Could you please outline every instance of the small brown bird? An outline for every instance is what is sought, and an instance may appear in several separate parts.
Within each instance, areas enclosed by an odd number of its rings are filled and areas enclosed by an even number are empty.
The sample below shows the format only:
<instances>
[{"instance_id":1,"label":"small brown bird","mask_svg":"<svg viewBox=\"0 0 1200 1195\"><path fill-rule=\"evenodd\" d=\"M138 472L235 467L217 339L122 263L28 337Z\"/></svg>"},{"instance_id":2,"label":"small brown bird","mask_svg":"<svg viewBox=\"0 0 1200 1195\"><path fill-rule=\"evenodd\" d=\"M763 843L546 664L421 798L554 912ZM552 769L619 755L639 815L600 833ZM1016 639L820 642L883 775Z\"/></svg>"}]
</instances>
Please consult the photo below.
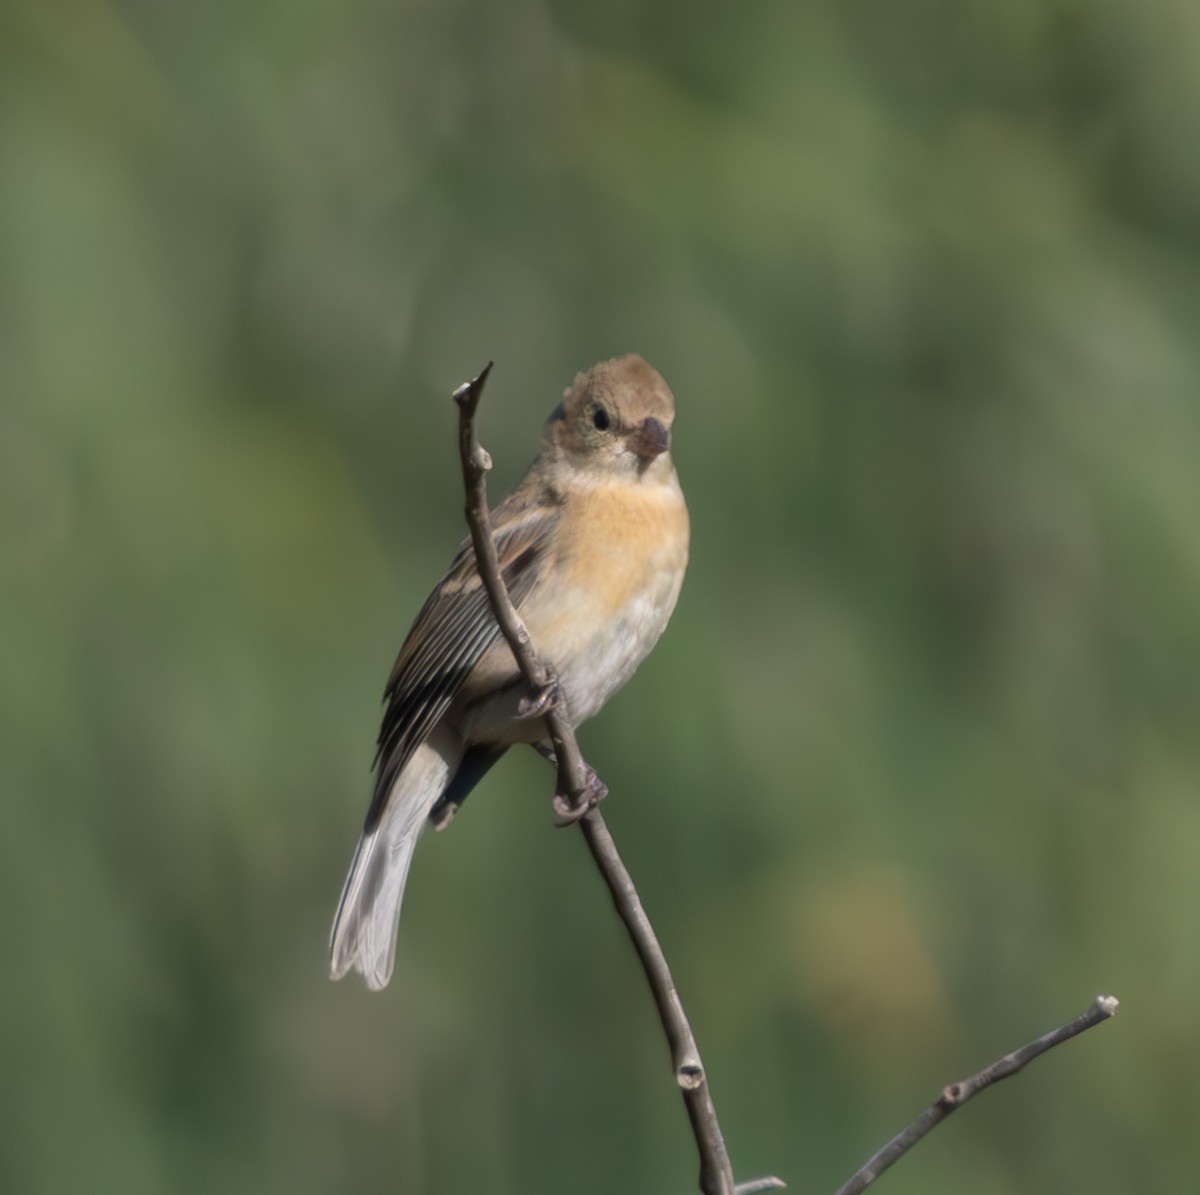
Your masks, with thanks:
<instances>
[{"instance_id":1,"label":"small brown bird","mask_svg":"<svg viewBox=\"0 0 1200 1195\"><path fill-rule=\"evenodd\" d=\"M639 355L629 354L580 373L546 423L541 451L519 484L492 512L493 531L505 583L540 655L554 669L572 726L590 717L627 681L661 636L677 600L688 559L688 513L669 452L675 400L663 377ZM399 911L413 850L426 823L444 826L479 780L510 746L545 739L543 720L520 716L520 702L531 696L493 616L468 540L422 608L400 651L385 691L386 708L378 741L374 791L363 832L346 879L331 935L331 973L334 980L357 968L372 989L383 989L392 975Z\"/></svg>"}]
</instances>

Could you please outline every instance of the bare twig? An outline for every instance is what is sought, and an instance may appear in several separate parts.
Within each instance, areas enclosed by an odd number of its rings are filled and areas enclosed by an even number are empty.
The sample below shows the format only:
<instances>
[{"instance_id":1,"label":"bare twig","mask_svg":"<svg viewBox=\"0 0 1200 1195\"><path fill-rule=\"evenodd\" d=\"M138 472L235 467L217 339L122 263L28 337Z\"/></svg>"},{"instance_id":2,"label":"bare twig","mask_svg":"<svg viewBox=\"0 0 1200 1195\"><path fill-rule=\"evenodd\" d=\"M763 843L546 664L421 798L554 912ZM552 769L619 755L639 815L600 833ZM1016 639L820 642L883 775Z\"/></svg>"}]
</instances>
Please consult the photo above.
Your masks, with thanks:
<instances>
[{"instance_id":1,"label":"bare twig","mask_svg":"<svg viewBox=\"0 0 1200 1195\"><path fill-rule=\"evenodd\" d=\"M969 1099L990 1085L1019 1071L1035 1058L1065 1041L1115 1015L1118 1007L1117 998L1101 994L1084 1013L1013 1052L1005 1055L974 1076L946 1087L936 1101L875 1154L838 1189L835 1195L858 1195L938 1124Z\"/></svg>"},{"instance_id":2,"label":"bare twig","mask_svg":"<svg viewBox=\"0 0 1200 1195\"><path fill-rule=\"evenodd\" d=\"M492 532L486 494L486 475L492 464L490 456L478 441L474 426L474 415L493 363L489 362L479 375L456 390L453 396L460 410L459 443L466 498L465 513L481 578L489 597L494 615L533 694L549 702L545 719L554 747L558 766L559 792L575 802L583 802L586 791L585 768L571 729L560 703L550 699L550 690L555 678L535 653L527 628L509 597L501 572Z\"/></svg>"},{"instance_id":3,"label":"bare twig","mask_svg":"<svg viewBox=\"0 0 1200 1195\"><path fill-rule=\"evenodd\" d=\"M553 674L540 658L504 584L492 535L486 496L486 474L492 463L477 439L473 419L492 363L476 377L453 393L460 412L459 441L466 499L466 516L480 574L498 623L533 694L533 703L542 711L554 747L558 770L556 808L569 807L571 820L578 820L584 837L629 934L651 988L670 1047L676 1080L681 1090L700 1159L699 1189L706 1195L745 1195L784 1187L783 1181L772 1177L737 1185L696 1043L666 961L634 885L594 801L601 786L584 761L562 701L557 699Z\"/></svg>"}]
</instances>

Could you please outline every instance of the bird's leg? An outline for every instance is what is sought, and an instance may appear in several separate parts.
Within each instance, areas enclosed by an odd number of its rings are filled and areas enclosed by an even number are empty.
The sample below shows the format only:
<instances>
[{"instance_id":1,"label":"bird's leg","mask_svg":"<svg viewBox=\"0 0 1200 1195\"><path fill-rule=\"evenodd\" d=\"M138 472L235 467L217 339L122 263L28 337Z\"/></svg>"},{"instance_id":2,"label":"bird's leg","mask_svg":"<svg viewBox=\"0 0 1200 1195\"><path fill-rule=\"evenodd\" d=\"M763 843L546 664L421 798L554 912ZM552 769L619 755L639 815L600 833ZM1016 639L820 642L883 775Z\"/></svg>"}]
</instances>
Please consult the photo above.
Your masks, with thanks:
<instances>
[{"instance_id":1,"label":"bird's leg","mask_svg":"<svg viewBox=\"0 0 1200 1195\"><path fill-rule=\"evenodd\" d=\"M545 740L540 740L530 744L534 750L554 767L556 768L558 763L556 754L551 743Z\"/></svg>"}]
</instances>

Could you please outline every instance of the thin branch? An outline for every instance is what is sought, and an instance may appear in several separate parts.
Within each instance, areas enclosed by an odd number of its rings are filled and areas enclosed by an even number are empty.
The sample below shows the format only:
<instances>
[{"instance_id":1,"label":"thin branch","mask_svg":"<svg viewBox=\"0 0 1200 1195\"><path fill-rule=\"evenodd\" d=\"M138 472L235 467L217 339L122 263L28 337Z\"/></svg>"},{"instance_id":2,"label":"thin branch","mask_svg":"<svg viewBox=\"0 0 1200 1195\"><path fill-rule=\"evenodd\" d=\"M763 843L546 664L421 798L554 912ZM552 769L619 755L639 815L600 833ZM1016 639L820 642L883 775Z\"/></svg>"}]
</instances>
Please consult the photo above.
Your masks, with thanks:
<instances>
[{"instance_id":1,"label":"thin branch","mask_svg":"<svg viewBox=\"0 0 1200 1195\"><path fill-rule=\"evenodd\" d=\"M526 627L510 598L502 576L492 531L486 493L486 475L492 465L491 459L478 440L474 424L475 413L493 364L489 362L479 375L456 390L453 395L460 412L459 445L466 498L465 513L481 578L500 628L535 699L549 703L545 718L557 759L559 792L578 804L586 800L587 787L585 766L561 704L552 699L553 676L537 655Z\"/></svg>"},{"instance_id":2,"label":"thin branch","mask_svg":"<svg viewBox=\"0 0 1200 1195\"><path fill-rule=\"evenodd\" d=\"M946 1087L936 1101L875 1154L836 1191L834 1195L857 1195L868 1187L888 1168L950 1114L972 1097L994 1083L1015 1074L1043 1053L1115 1015L1120 1002L1112 995L1100 995L1082 1014L1015 1051L1002 1057L974 1076Z\"/></svg>"},{"instance_id":3,"label":"thin branch","mask_svg":"<svg viewBox=\"0 0 1200 1195\"><path fill-rule=\"evenodd\" d=\"M460 410L459 441L466 499L466 516L480 574L498 623L531 690L530 708L545 720L554 747L558 770L556 809L577 821L629 934L652 991L671 1052L676 1080L680 1088L700 1158L699 1188L706 1195L745 1195L784 1187L778 1178L763 1178L737 1186L697 1046L666 960L634 885L594 801L603 787L584 761L550 669L541 661L504 584L492 535L486 496L486 474L492 465L475 432L474 419L491 363L477 377L457 389L453 396Z\"/></svg>"}]
</instances>

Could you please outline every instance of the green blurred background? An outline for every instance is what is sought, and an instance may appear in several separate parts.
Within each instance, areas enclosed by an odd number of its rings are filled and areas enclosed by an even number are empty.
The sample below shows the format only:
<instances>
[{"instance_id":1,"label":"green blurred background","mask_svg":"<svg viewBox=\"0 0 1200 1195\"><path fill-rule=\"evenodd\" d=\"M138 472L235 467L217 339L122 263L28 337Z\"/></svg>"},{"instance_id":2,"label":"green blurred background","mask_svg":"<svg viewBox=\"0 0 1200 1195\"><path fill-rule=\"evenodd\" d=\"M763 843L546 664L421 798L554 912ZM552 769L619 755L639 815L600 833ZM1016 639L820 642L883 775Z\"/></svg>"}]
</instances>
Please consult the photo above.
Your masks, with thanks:
<instances>
[{"instance_id":1,"label":"green blurred background","mask_svg":"<svg viewBox=\"0 0 1200 1195\"><path fill-rule=\"evenodd\" d=\"M499 495L532 457L542 420L579 367L635 349L664 371L680 401L675 454L693 515L693 563L672 628L633 684L583 735L584 749L614 791L606 813L661 934L695 1024L740 1177L774 1170L801 1192L827 1192L942 1087L1113 990L1122 1015L966 1109L883 1181L890 1193L1195 1190L1200 1114L1200 6L1176 1L763 0L717 10L681 3L178 3L5 0L0 35L0 1190L18 1192L645 1193L694 1190L694 1154L647 991L578 835L551 828L549 774L531 752L507 758L452 827L417 853L393 983L383 996L326 979L326 933L366 803L380 689L407 625L463 533L450 389L496 358L481 425Z\"/></svg>"}]
</instances>

